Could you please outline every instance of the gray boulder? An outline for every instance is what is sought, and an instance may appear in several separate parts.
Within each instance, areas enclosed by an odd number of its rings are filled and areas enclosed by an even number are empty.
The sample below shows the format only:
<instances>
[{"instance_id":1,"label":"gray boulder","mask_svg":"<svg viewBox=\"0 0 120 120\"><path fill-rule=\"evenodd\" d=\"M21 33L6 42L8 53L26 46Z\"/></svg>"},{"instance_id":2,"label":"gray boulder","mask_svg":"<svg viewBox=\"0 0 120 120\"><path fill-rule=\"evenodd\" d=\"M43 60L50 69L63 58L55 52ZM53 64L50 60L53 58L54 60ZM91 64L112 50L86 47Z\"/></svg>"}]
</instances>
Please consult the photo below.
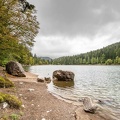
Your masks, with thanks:
<instances>
[{"instance_id":1,"label":"gray boulder","mask_svg":"<svg viewBox=\"0 0 120 120\"><path fill-rule=\"evenodd\" d=\"M84 111L86 112L93 113L94 114L97 108L97 106L94 102L93 104L93 100L91 98L87 97L86 96L83 100Z\"/></svg>"},{"instance_id":2,"label":"gray boulder","mask_svg":"<svg viewBox=\"0 0 120 120\"><path fill-rule=\"evenodd\" d=\"M21 64L17 62L11 61L6 64L6 69L7 73L12 75L15 76L22 77L26 77L25 72Z\"/></svg>"},{"instance_id":3,"label":"gray boulder","mask_svg":"<svg viewBox=\"0 0 120 120\"><path fill-rule=\"evenodd\" d=\"M53 72L53 80L64 81L73 81L74 80L74 76L75 76L73 72L69 71L67 71L57 70Z\"/></svg>"}]
</instances>

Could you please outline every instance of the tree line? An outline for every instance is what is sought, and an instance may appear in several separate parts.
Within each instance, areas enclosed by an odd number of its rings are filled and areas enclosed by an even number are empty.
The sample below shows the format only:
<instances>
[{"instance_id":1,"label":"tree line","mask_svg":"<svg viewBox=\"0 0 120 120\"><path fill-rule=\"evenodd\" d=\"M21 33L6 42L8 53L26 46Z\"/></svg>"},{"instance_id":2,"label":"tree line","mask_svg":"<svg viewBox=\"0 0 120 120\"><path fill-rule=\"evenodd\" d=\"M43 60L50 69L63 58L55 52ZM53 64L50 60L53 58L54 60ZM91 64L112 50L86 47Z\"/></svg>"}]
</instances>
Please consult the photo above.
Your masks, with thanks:
<instances>
[{"instance_id":1,"label":"tree line","mask_svg":"<svg viewBox=\"0 0 120 120\"><path fill-rule=\"evenodd\" d=\"M93 51L92 51L78 55L68 56L58 58L53 60L52 64L59 65L57 64L64 65L82 65L93 64L91 65L98 64L104 64L108 65L115 64L120 64L120 42L116 42L118 43L115 43L106 47L104 47L104 48Z\"/></svg>"}]
</instances>

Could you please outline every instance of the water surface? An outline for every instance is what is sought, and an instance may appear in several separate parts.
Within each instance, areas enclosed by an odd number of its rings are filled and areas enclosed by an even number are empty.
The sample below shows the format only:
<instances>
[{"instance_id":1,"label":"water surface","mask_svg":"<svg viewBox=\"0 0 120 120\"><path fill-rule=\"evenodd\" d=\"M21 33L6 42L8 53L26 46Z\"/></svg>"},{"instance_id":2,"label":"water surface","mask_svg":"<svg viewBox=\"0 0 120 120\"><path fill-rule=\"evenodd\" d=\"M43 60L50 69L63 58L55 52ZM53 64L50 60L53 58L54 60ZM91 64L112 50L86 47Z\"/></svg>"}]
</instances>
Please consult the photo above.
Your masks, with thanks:
<instances>
[{"instance_id":1,"label":"water surface","mask_svg":"<svg viewBox=\"0 0 120 120\"><path fill-rule=\"evenodd\" d=\"M104 105L111 109L119 114L120 112L120 66L97 66L87 65L89 66L73 65L68 66L66 65L43 65L39 66L31 66L29 69L30 72L38 74L41 77L51 77L52 79L52 75L53 71L58 70L66 70L71 71L75 73L75 78L74 82L57 82L57 81L49 83L48 86L48 90L51 92L61 96L64 98L65 98L69 99L78 101L77 100L82 98L88 96L94 99L98 99L104 101L105 104Z\"/></svg>"}]
</instances>

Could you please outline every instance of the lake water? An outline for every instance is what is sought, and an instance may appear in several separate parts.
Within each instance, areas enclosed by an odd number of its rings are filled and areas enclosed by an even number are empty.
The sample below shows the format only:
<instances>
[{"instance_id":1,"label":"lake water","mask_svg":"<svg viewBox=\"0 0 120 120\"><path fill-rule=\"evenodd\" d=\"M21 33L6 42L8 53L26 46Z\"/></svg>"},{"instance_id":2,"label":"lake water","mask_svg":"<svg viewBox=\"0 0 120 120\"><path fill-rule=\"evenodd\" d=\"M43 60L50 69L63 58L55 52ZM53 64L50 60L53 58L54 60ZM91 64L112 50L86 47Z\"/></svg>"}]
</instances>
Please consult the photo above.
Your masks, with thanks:
<instances>
[{"instance_id":1,"label":"lake water","mask_svg":"<svg viewBox=\"0 0 120 120\"><path fill-rule=\"evenodd\" d=\"M95 100L100 100L104 101L104 106L106 106L116 113L119 117L120 111L120 66L94 66L90 65L86 66L80 65L68 65L70 66L64 65L42 65L38 66L31 66L29 69L30 72L37 74L41 77L51 77L52 79L52 75L53 71L58 70L66 70L71 71L75 73L75 78L74 82L53 82L53 81L49 84L48 85L48 89L49 91L62 97L63 98L77 101L82 98L87 96L92 98Z\"/></svg>"}]
</instances>

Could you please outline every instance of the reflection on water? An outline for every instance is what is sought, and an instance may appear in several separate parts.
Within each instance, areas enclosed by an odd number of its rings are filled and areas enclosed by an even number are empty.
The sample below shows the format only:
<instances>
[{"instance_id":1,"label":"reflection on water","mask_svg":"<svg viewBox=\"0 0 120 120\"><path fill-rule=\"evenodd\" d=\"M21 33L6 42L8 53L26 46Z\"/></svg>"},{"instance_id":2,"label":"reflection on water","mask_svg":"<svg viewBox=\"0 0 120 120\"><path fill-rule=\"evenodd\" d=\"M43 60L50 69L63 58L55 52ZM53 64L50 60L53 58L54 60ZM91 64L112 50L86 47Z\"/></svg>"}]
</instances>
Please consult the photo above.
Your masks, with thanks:
<instances>
[{"instance_id":1,"label":"reflection on water","mask_svg":"<svg viewBox=\"0 0 120 120\"><path fill-rule=\"evenodd\" d=\"M55 86L65 88L69 87L73 87L74 85L74 81L60 81L54 80L53 83Z\"/></svg>"},{"instance_id":2,"label":"reflection on water","mask_svg":"<svg viewBox=\"0 0 120 120\"><path fill-rule=\"evenodd\" d=\"M27 73L29 71L30 67L31 66L25 66L27 65L23 66L24 69Z\"/></svg>"}]
</instances>

